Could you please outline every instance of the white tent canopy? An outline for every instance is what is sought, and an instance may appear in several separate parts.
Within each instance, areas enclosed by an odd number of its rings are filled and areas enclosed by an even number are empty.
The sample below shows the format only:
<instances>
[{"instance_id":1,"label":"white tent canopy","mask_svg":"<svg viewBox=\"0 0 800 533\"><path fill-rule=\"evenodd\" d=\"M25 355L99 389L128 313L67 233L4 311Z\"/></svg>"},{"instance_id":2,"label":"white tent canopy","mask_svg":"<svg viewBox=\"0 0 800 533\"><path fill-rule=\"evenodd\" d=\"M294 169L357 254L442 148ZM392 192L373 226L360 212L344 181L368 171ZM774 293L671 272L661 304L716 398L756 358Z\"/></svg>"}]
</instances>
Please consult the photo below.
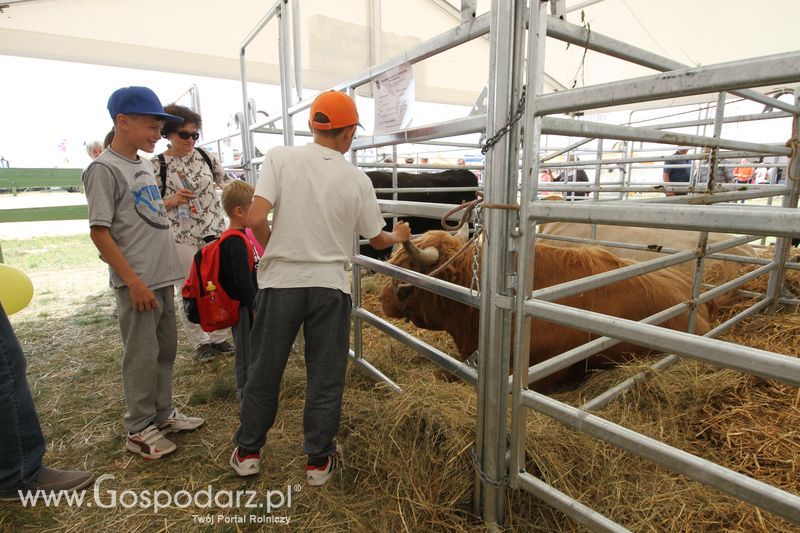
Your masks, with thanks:
<instances>
[{"instance_id":1,"label":"white tent canopy","mask_svg":"<svg viewBox=\"0 0 800 533\"><path fill-rule=\"evenodd\" d=\"M273 1L229 0L223 3L206 0L6 0L0 18L0 54L119 66L239 80L239 52L242 41L272 5ZM674 0L667 2L634 0L572 1L567 3L568 21L581 24L581 6L590 29L680 62L694 66L796 50L798 45L796 26L800 16L800 3L796 0L773 0L757 3L747 0ZM459 22L460 0L300 0L300 42L304 88L322 90L367 69L371 65L392 57L455 26ZM472 105L486 82L488 71L488 39L482 38L415 65L417 100ZM583 49L549 39L547 73L555 80L551 86L591 85L637 75L652 74L651 70L589 52L583 61ZM277 20L272 20L247 49L248 81L278 84ZM374 4L380 19L381 58L371 56L371 41ZM478 14L488 11L489 0L479 0Z\"/></svg>"}]
</instances>

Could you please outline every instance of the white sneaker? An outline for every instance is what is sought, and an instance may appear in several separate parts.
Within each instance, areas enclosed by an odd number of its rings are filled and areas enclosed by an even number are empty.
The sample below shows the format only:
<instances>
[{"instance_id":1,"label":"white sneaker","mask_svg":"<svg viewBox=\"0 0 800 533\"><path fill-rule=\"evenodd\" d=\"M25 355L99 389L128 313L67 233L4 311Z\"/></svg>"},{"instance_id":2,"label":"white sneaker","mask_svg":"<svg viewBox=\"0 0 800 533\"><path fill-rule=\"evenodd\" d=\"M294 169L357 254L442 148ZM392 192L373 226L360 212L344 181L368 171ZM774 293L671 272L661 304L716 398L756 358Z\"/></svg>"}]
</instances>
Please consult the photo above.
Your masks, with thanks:
<instances>
[{"instance_id":1,"label":"white sneaker","mask_svg":"<svg viewBox=\"0 0 800 533\"><path fill-rule=\"evenodd\" d=\"M192 431L204 425L206 421L202 418L196 417L188 417L180 412L176 409L174 409L170 416L158 425L158 429L163 433L166 434L183 431Z\"/></svg>"},{"instance_id":2,"label":"white sneaker","mask_svg":"<svg viewBox=\"0 0 800 533\"><path fill-rule=\"evenodd\" d=\"M125 449L133 453L139 454L146 459L158 459L176 450L176 445L172 442L164 437L164 435L155 425L151 424L141 431L134 434L128 434L126 440Z\"/></svg>"},{"instance_id":3,"label":"white sneaker","mask_svg":"<svg viewBox=\"0 0 800 533\"><path fill-rule=\"evenodd\" d=\"M325 464L321 466L316 466L309 464L306 467L307 481L310 486L314 486L316 487L325 485L333 476L339 462L341 451L341 447L337 444L335 451L329 455Z\"/></svg>"},{"instance_id":4,"label":"white sneaker","mask_svg":"<svg viewBox=\"0 0 800 533\"><path fill-rule=\"evenodd\" d=\"M234 449L230 459L230 465L239 477L248 477L259 473L260 469L259 465L260 453L250 454L243 457L238 456L238 447Z\"/></svg>"}]
</instances>

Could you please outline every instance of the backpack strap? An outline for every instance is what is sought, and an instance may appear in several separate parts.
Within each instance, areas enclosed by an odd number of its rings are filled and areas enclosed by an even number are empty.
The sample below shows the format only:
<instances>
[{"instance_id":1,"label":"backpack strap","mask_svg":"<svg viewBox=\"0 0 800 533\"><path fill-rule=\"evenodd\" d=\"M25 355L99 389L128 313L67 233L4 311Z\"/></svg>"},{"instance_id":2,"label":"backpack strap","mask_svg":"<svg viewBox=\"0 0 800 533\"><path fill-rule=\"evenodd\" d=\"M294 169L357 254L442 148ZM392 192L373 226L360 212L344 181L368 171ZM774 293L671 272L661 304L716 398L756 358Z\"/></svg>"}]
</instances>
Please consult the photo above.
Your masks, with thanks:
<instances>
[{"instance_id":1,"label":"backpack strap","mask_svg":"<svg viewBox=\"0 0 800 533\"><path fill-rule=\"evenodd\" d=\"M159 176L161 180L161 185L160 192L163 200L166 193L167 171L167 165L163 153L157 156L160 165ZM201 156L211 171L213 177L213 166L209 155L205 151L198 147L194 148Z\"/></svg>"},{"instance_id":2,"label":"backpack strap","mask_svg":"<svg viewBox=\"0 0 800 533\"><path fill-rule=\"evenodd\" d=\"M213 175L213 166L209 155L202 149L198 147L195 147L195 150L200 153L200 154L207 165L212 172L212 177Z\"/></svg>"},{"instance_id":3,"label":"backpack strap","mask_svg":"<svg viewBox=\"0 0 800 533\"><path fill-rule=\"evenodd\" d=\"M161 186L160 191L162 199L165 197L166 189L167 165L163 153L157 156L160 165L159 176L161 180Z\"/></svg>"},{"instance_id":4,"label":"backpack strap","mask_svg":"<svg viewBox=\"0 0 800 533\"><path fill-rule=\"evenodd\" d=\"M242 239L246 247L248 259L249 268L252 270L255 264L255 260L254 255L253 246L247 236L239 230L229 228L222 233L219 238L220 244L225 240L226 240L230 237L236 236Z\"/></svg>"}]
</instances>

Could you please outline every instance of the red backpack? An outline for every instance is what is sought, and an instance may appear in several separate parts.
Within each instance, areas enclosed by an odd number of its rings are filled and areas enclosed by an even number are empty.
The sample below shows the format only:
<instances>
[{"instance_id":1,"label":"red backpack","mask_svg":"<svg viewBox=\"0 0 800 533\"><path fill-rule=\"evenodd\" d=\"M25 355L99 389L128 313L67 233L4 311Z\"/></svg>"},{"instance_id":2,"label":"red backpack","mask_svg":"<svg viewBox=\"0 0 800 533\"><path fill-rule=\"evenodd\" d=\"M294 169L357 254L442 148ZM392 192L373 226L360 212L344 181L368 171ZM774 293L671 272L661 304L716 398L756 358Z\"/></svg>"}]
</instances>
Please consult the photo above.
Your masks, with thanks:
<instances>
[{"instance_id":1,"label":"red backpack","mask_svg":"<svg viewBox=\"0 0 800 533\"><path fill-rule=\"evenodd\" d=\"M254 264L253 246L247 237L236 229L228 229L217 239L213 241L197 252L194 257L193 264L188 276L182 287L182 294L184 309L189 320L193 323L199 324L204 331L209 332L227 328L236 324L238 320L240 302L231 298L225 291L220 282L220 244L230 237L238 237L244 240L248 253L249 270L253 270Z\"/></svg>"}]
</instances>

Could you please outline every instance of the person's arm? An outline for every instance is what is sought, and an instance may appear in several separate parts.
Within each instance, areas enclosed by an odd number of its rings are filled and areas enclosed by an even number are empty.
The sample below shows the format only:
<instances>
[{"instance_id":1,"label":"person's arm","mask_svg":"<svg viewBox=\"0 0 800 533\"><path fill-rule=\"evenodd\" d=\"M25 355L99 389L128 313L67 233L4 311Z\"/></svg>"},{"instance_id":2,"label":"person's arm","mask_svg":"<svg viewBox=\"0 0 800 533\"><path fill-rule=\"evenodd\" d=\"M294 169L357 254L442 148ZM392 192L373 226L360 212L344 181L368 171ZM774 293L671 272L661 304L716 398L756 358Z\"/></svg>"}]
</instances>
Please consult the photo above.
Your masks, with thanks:
<instances>
[{"instance_id":1,"label":"person's arm","mask_svg":"<svg viewBox=\"0 0 800 533\"><path fill-rule=\"evenodd\" d=\"M670 182L670 175L668 171L666 170L664 170L662 174L662 178L663 182L667 183Z\"/></svg>"},{"instance_id":2,"label":"person's arm","mask_svg":"<svg viewBox=\"0 0 800 533\"><path fill-rule=\"evenodd\" d=\"M247 222L247 226L251 228L254 236L262 248L266 248L268 242L271 235L271 231L268 220L268 216L273 206L266 198L256 195L253 199L253 203L248 211Z\"/></svg>"},{"instance_id":3,"label":"person's arm","mask_svg":"<svg viewBox=\"0 0 800 533\"><path fill-rule=\"evenodd\" d=\"M195 194L190 190L181 187L176 190L174 194L162 198L166 210L171 210L176 208L181 204L188 204L190 199L195 198ZM153 170L159 190L162 190L166 192L167 189L165 185L161 183L161 164L157 157L151 159L153 166ZM168 177L164 178L168 181Z\"/></svg>"},{"instance_id":4,"label":"person's arm","mask_svg":"<svg viewBox=\"0 0 800 533\"><path fill-rule=\"evenodd\" d=\"M229 237L220 246L220 250L223 254L224 260L220 265L222 282L224 268L224 281L232 286L222 285L229 295L236 296L240 304L252 310L257 288L253 284L251 272L249 266L248 249L243 239Z\"/></svg>"},{"instance_id":5,"label":"person's arm","mask_svg":"<svg viewBox=\"0 0 800 533\"><path fill-rule=\"evenodd\" d=\"M155 296L141 279L133 270L112 238L108 227L95 225L90 228L90 237L100 253L103 260L110 265L128 287L133 307L138 311L147 311L157 308L157 302Z\"/></svg>"},{"instance_id":6,"label":"person's arm","mask_svg":"<svg viewBox=\"0 0 800 533\"><path fill-rule=\"evenodd\" d=\"M376 236L369 239L369 242L372 247L376 249L384 249L396 244L409 240L411 235L410 227L407 222L399 221L398 222L391 233L383 230Z\"/></svg>"},{"instance_id":7,"label":"person's arm","mask_svg":"<svg viewBox=\"0 0 800 533\"><path fill-rule=\"evenodd\" d=\"M191 191L184 188L180 188L172 195L163 198L163 202L166 209L169 210L177 208L181 204L188 204L190 200L195 198L197 196Z\"/></svg>"}]
</instances>

